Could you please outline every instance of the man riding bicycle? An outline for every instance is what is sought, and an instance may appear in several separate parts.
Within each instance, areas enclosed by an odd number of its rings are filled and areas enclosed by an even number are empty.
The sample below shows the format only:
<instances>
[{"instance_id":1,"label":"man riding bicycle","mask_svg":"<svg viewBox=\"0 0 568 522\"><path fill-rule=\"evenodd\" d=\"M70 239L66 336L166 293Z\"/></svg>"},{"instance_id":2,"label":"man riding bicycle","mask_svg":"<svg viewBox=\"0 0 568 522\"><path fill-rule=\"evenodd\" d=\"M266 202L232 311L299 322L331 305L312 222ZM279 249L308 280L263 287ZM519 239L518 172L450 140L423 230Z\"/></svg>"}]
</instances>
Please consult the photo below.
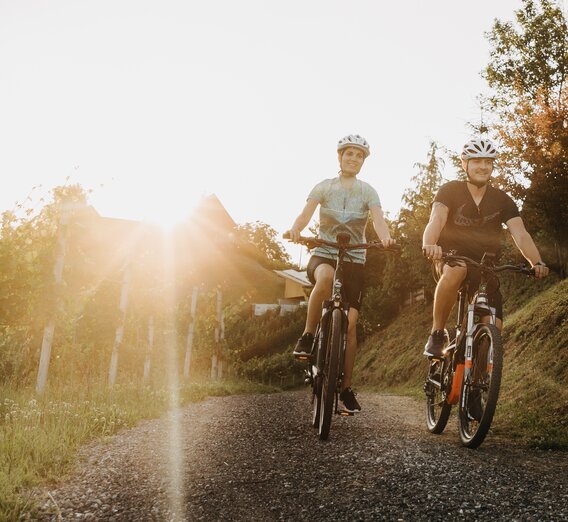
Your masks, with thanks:
<instances>
[{"instance_id":1,"label":"man riding bicycle","mask_svg":"<svg viewBox=\"0 0 568 522\"><path fill-rule=\"evenodd\" d=\"M465 144L461 154L462 166L467 176L467 181L451 181L441 186L434 199L429 222L423 233L423 251L425 256L434 261L439 278L434 297L432 330L425 347L424 355L434 358L442 357L445 336L444 327L455 302L459 289L466 277L472 283L469 287L476 288L480 273L463 265L451 266L441 262L442 252L455 251L457 255L469 257L479 262L485 253L491 253L498 257L500 253L502 224L506 225L522 255L530 262L537 278L547 277L549 268L544 264L531 236L526 230L516 204L505 192L488 184L492 173L497 152L492 142L485 138L477 138ZM502 329L502 297L497 285L488 288L489 305L496 309L496 327Z\"/></svg>"},{"instance_id":2,"label":"man riding bicycle","mask_svg":"<svg viewBox=\"0 0 568 522\"><path fill-rule=\"evenodd\" d=\"M340 167L339 177L324 180L315 186L308 196L306 205L288 233L292 241L298 241L302 230L307 226L318 205L320 205L319 238L335 242L338 233L349 233L351 243L358 244L365 242L365 229L370 211L374 228L385 248L395 243L391 238L383 214L379 197L375 189L365 182L356 178L365 160L370 154L369 143L359 135L349 135L339 141L337 148ZM357 344L356 333L356 325L361 304L366 250L352 250L349 254L350 261L344 262L344 287L346 298L349 303L347 345L345 355L344 374L340 399L342 409L351 413L361 409L351 387L352 375ZM301 358L310 357L312 348L314 333L321 317L322 303L330 297L337 257L337 249L325 247L316 247L307 267L308 278L315 285L309 298L306 324L304 332L298 341L294 350L294 356Z\"/></svg>"}]
</instances>

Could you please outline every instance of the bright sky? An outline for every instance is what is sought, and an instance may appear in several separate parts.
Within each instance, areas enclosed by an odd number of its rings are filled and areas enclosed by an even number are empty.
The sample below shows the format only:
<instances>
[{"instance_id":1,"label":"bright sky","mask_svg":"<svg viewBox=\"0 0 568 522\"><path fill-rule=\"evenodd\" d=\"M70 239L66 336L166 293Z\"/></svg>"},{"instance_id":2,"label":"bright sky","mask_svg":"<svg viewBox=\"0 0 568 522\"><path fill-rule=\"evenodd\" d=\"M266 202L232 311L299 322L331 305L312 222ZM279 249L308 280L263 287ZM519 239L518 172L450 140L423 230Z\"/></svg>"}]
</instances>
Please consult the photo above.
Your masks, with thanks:
<instances>
[{"instance_id":1,"label":"bright sky","mask_svg":"<svg viewBox=\"0 0 568 522\"><path fill-rule=\"evenodd\" d=\"M105 216L171 222L184 219L203 194L215 193L238 224L261 219L283 233L302 209L306 196L317 181L337 175L336 141L348 133L360 133L370 142L372 151L359 176L377 188L385 210L394 215L415 171L414 164L425 159L430 139L457 150L469 136L465 122L480 120L477 97L486 87L479 73L488 63L489 45L484 36L496 18L510 20L521 1L408 0L403 2L316 0L211 0L207 1L169 0L0 0L0 170L3 182L0 194L0 210L12 209L16 200L25 200L32 187L40 184L47 190L70 179L94 190L90 202Z\"/></svg>"}]
</instances>

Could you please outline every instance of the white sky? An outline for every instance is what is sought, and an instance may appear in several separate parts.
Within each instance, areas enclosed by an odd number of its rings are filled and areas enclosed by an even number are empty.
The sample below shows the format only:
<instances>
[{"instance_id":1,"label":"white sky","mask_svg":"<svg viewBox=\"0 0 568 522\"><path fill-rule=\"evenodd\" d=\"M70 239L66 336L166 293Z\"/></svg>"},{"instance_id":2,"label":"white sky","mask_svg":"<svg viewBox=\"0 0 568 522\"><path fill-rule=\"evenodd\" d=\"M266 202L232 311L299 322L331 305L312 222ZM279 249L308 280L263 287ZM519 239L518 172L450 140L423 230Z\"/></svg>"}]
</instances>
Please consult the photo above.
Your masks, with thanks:
<instances>
[{"instance_id":1,"label":"white sky","mask_svg":"<svg viewBox=\"0 0 568 522\"><path fill-rule=\"evenodd\" d=\"M45 190L64 183L66 177L94 190L90 202L105 216L171 222L185 218L202 195L215 192L237 223L262 220L282 232L292 224L313 184L337 174L336 142L344 135L357 132L370 141L372 152L359 176L377 188L385 209L394 216L417 163L425 159L430 139L457 150L469 136L466 121L479 121L477 97L486 87L479 73L488 63L489 45L484 36L496 18L510 20L522 2L510 0L431 0L387 1L289 0L193 0L0 0L0 210L12 209L16 200L25 200L32 187L41 183Z\"/></svg>"}]
</instances>

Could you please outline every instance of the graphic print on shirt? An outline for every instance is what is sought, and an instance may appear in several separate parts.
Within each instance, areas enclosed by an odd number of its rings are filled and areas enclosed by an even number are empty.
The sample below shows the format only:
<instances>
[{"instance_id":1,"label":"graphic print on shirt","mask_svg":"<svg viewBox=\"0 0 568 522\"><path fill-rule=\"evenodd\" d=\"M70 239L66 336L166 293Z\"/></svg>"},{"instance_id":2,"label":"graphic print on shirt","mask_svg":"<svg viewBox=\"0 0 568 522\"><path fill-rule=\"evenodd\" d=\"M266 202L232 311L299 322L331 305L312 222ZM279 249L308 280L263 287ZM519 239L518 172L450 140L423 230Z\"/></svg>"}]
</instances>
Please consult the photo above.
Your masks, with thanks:
<instances>
[{"instance_id":1,"label":"graphic print on shirt","mask_svg":"<svg viewBox=\"0 0 568 522\"><path fill-rule=\"evenodd\" d=\"M482 226L489 222L493 221L497 217L500 215L500 210L490 215L478 218L469 218L463 214L463 210L466 204L464 204L457 208L453 221L455 225L460 226L467 227Z\"/></svg>"}]
</instances>

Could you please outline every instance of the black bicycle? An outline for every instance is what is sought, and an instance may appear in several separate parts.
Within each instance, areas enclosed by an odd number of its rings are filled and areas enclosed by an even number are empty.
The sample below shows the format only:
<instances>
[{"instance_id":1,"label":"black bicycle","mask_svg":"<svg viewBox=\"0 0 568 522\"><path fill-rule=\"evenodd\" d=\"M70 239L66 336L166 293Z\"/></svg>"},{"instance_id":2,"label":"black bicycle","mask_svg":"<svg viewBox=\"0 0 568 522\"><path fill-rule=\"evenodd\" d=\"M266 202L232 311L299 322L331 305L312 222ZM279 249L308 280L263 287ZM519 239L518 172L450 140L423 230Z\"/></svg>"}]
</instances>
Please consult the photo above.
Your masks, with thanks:
<instances>
[{"instance_id":1,"label":"black bicycle","mask_svg":"<svg viewBox=\"0 0 568 522\"><path fill-rule=\"evenodd\" d=\"M487 292L488 285L492 277L498 281L497 272L511 271L534 276L534 270L522 265L511 265L493 266L493 255L485 253L480 263L467 257L443 253L442 260L451 265L463 264L477 268L480 272L480 283L471 300L466 299L470 295L467 277L460 289L457 298L458 307L456 328L446 332L446 344L443 357L439 359L430 359L428 373L424 388L426 396L426 415L428 431L438 435L445 429L453 405L458 404L458 421L460 438L463 445L469 448L477 448L484 440L491 425L497 404L502 374L503 358L503 348L500 331L495 325L495 309L489 306Z\"/></svg>"},{"instance_id":2,"label":"black bicycle","mask_svg":"<svg viewBox=\"0 0 568 522\"><path fill-rule=\"evenodd\" d=\"M306 372L306 382L312 386L312 426L318 429L318 435L321 440L326 440L329 435L333 413L348 416L353 414L338 408L338 400L344 373L344 358L347 340L348 318L349 303L345 300L343 292L343 266L344 260L349 250L374 248L384 251L399 251L398 246L386 248L380 242L374 242L358 244L350 244L350 235L345 233L339 233L337 237L337 242L332 242L313 237L300 237L297 242L306 246L310 249L319 246L336 248L338 250L336 267L334 275L331 299L324 301L322 305L322 317L318 324L310 357L306 358L308 365ZM290 239L286 233L283 238Z\"/></svg>"}]
</instances>

